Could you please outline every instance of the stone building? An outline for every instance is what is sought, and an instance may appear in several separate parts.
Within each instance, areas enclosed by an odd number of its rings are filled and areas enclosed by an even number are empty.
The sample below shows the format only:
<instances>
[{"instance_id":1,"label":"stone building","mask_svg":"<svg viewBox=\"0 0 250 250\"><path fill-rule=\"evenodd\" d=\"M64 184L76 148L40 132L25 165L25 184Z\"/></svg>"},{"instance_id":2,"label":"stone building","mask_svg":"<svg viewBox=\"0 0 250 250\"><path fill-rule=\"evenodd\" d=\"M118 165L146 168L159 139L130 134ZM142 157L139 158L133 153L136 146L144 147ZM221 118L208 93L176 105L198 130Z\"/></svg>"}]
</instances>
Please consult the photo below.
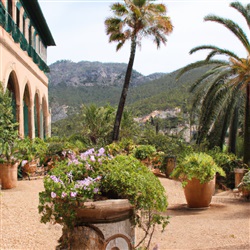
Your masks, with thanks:
<instances>
[{"instance_id":1,"label":"stone building","mask_svg":"<svg viewBox=\"0 0 250 250\"><path fill-rule=\"evenodd\" d=\"M31 138L37 137L44 138L50 136L50 123L51 118L48 99L48 79L45 73L50 71L46 63L47 59L47 47L56 45L37 0L0 0L0 81L4 90L8 89L10 91L12 98L13 113L16 120L19 124L19 134L22 138L28 136Z\"/></svg>"}]
</instances>

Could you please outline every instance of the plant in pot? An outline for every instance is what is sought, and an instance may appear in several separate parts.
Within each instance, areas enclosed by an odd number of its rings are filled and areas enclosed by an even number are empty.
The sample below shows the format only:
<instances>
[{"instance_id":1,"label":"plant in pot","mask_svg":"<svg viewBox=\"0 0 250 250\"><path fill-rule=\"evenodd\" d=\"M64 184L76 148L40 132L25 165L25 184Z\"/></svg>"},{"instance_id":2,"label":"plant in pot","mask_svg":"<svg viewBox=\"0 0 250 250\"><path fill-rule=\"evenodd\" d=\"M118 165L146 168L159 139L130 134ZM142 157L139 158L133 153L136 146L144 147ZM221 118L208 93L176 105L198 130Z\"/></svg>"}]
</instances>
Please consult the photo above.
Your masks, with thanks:
<instances>
[{"instance_id":1,"label":"plant in pot","mask_svg":"<svg viewBox=\"0 0 250 250\"><path fill-rule=\"evenodd\" d=\"M211 156L205 153L201 152L199 153L193 153L186 155L181 163L176 166L171 175L173 177L177 178L181 180L188 207L191 208L204 208L209 206L211 202L212 196L215 190L215 186L216 172L222 176L226 175L222 168L217 165Z\"/></svg>"},{"instance_id":2,"label":"plant in pot","mask_svg":"<svg viewBox=\"0 0 250 250\"><path fill-rule=\"evenodd\" d=\"M242 196L246 198L246 199L250 199L250 171L248 171L243 177L240 183L237 187L242 193Z\"/></svg>"},{"instance_id":3,"label":"plant in pot","mask_svg":"<svg viewBox=\"0 0 250 250\"><path fill-rule=\"evenodd\" d=\"M56 161L54 167L44 179L44 183L45 191L39 193L39 212L41 215L41 222L45 223L49 222L62 224L63 228L63 234L60 240L62 248L73 247L75 237L71 237L75 227L82 225L93 225L91 224L110 222L113 220L119 220L120 216L129 216L132 221L138 226L144 230L146 236L137 244L142 244L148 235L151 240L155 225L161 223L163 230L168 222L168 217L161 216L159 212L165 211L167 207L167 203L165 191L158 179L138 160L132 156L124 155L117 155L113 157L106 155L103 148L97 151L90 149L83 153L77 154L72 153L63 161ZM125 208L120 208L117 211L116 202L125 203ZM98 207L107 202L111 202L108 208L103 206L100 212ZM141 216L143 214L148 216ZM98 249L95 245L95 249Z\"/></svg>"},{"instance_id":4,"label":"plant in pot","mask_svg":"<svg viewBox=\"0 0 250 250\"><path fill-rule=\"evenodd\" d=\"M19 155L16 145L18 140L18 123L14 123L14 116L12 112L12 100L10 94L7 89L5 93L4 92L0 81L0 176L1 184L3 189L8 189L13 188L17 186L17 171Z\"/></svg>"},{"instance_id":5,"label":"plant in pot","mask_svg":"<svg viewBox=\"0 0 250 250\"><path fill-rule=\"evenodd\" d=\"M38 138L31 139L28 137L25 138L20 140L18 145L19 151L19 152L22 156L22 171L24 175L28 175L29 176L33 174L37 171L37 167L41 164L39 163L44 161L47 150L47 145L42 139Z\"/></svg>"},{"instance_id":6,"label":"plant in pot","mask_svg":"<svg viewBox=\"0 0 250 250\"><path fill-rule=\"evenodd\" d=\"M221 167L222 167L226 174L226 178L221 176L217 178L217 182L221 187L221 188L226 190L228 188L232 189L236 188L239 184L241 182L242 178L247 171L248 167L247 165L243 163L242 159L239 158L234 154L222 152L220 148L216 147L214 148L207 153L212 156L216 163Z\"/></svg>"}]
</instances>

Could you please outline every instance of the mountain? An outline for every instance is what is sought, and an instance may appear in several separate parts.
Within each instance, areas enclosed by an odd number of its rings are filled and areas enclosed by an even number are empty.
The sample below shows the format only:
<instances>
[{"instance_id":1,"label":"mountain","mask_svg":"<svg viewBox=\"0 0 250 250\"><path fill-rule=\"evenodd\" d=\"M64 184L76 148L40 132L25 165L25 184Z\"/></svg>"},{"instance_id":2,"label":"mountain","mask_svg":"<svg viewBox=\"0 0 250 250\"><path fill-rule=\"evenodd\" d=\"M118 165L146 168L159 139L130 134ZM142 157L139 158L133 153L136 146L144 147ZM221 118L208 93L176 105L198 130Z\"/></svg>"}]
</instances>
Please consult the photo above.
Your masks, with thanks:
<instances>
[{"instance_id":1,"label":"mountain","mask_svg":"<svg viewBox=\"0 0 250 250\"><path fill-rule=\"evenodd\" d=\"M103 105L107 104L115 105L118 101L124 81L127 65L124 63L106 63L82 61L77 63L66 60L62 60L50 65L50 73L48 74L49 82L49 90L50 104L52 111L52 122L65 118L69 112L74 112L83 104L95 103L98 105ZM146 76L145 76L134 70L131 79L131 87L139 86L145 83L159 78L166 74L162 73L156 73Z\"/></svg>"},{"instance_id":2,"label":"mountain","mask_svg":"<svg viewBox=\"0 0 250 250\"><path fill-rule=\"evenodd\" d=\"M82 61L77 63L70 61L66 60L62 60L50 65L50 69L49 80L51 86L57 86L63 84L69 87L94 86L120 86L123 84L127 66L127 64L123 63L106 63L96 62ZM146 76L145 76L134 70L131 79L131 86L136 86L149 81L157 79L165 74L163 73L156 73Z\"/></svg>"},{"instance_id":3,"label":"mountain","mask_svg":"<svg viewBox=\"0 0 250 250\"><path fill-rule=\"evenodd\" d=\"M127 65L122 63L107 63L83 61L76 63L66 60L62 60L50 65L50 73L48 74L49 82L49 100L52 113L52 122L55 122L73 114L83 105L87 105L93 103L99 106L108 105L117 106L119 101L124 80ZM155 110L164 110L179 107L184 111L189 106L189 102L190 95L189 88L203 73L209 69L207 66L202 68L193 70L187 73L177 81L176 78L178 74L179 70L169 73L157 73L145 76L134 70L132 74L131 83L126 103L126 106L133 110L135 116L142 116L150 113Z\"/></svg>"}]
</instances>

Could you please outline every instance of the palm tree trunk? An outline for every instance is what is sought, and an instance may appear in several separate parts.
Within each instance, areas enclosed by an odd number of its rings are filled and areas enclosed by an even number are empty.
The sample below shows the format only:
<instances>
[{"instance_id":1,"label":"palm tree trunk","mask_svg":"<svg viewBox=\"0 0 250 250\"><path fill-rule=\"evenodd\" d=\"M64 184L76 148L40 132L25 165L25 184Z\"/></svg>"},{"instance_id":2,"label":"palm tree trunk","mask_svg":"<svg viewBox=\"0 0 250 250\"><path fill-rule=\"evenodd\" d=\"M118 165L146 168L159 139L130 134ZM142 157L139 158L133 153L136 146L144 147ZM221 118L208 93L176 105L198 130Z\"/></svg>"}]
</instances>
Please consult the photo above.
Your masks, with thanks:
<instances>
[{"instance_id":1,"label":"palm tree trunk","mask_svg":"<svg viewBox=\"0 0 250 250\"><path fill-rule=\"evenodd\" d=\"M118 141L119 137L119 133L122 116L125 104L129 86L132 73L135 55L136 49L136 36L134 36L131 41L131 48L129 61L126 72L124 83L120 99L116 115L115 120L112 139L114 141Z\"/></svg>"},{"instance_id":2,"label":"palm tree trunk","mask_svg":"<svg viewBox=\"0 0 250 250\"><path fill-rule=\"evenodd\" d=\"M237 138L238 124L238 120L239 116L238 107L236 106L234 111L232 120L230 125L229 138L229 147L228 152L231 153L236 154L236 142Z\"/></svg>"},{"instance_id":3,"label":"palm tree trunk","mask_svg":"<svg viewBox=\"0 0 250 250\"><path fill-rule=\"evenodd\" d=\"M246 89L246 98L245 115L244 132L244 154L243 159L244 163L250 166L250 83L248 83Z\"/></svg>"}]
</instances>

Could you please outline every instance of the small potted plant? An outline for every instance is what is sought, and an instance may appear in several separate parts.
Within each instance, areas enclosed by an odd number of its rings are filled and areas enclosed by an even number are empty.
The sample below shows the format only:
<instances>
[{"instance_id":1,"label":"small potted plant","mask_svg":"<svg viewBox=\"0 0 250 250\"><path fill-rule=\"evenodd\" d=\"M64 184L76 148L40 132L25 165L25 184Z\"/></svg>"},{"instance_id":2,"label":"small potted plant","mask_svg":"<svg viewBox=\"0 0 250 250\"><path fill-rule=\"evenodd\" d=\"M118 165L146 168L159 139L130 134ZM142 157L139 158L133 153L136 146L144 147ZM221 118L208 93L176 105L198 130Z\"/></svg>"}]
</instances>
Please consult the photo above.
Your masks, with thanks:
<instances>
[{"instance_id":1,"label":"small potted plant","mask_svg":"<svg viewBox=\"0 0 250 250\"><path fill-rule=\"evenodd\" d=\"M40 165L40 161L43 162L46 154L47 149L47 145L42 139L38 138L31 139L27 137L25 138L20 140L19 142L18 149L19 147L19 152L22 156L22 170L23 174L25 174L29 175L34 173L37 171L37 167Z\"/></svg>"},{"instance_id":2,"label":"small potted plant","mask_svg":"<svg viewBox=\"0 0 250 250\"><path fill-rule=\"evenodd\" d=\"M71 246L75 246L73 241L74 237L69 236L74 232L74 228L84 225L89 225L99 223L111 222L119 219L120 216L130 216L131 220L140 227L144 227L148 236L152 235L155 224L161 224L164 228L168 222L168 217L161 216L158 212L167 210L167 203L165 190L156 177L138 160L130 155L118 155L114 156L106 155L105 150L102 148L98 150L91 149L79 154L64 152L67 157L62 161L55 162L55 165L44 179L44 191L39 193L39 212L41 215L41 222L45 223L49 222L62 224L63 228L63 234L60 241L62 247ZM116 200L124 200L125 208L116 208ZM142 212L147 215L146 223L142 218ZM101 204L111 202L109 206Z\"/></svg>"},{"instance_id":3,"label":"small potted plant","mask_svg":"<svg viewBox=\"0 0 250 250\"><path fill-rule=\"evenodd\" d=\"M243 176L242 180L238 186L238 189L242 192L242 196L248 199L250 199L250 171L249 171Z\"/></svg>"},{"instance_id":4,"label":"small potted plant","mask_svg":"<svg viewBox=\"0 0 250 250\"><path fill-rule=\"evenodd\" d=\"M205 153L201 152L199 153L192 153L186 156L182 162L173 170L171 176L177 178L181 180L188 207L191 208L201 208L208 207L211 202L212 196L215 190L215 183L216 173L218 173L224 177L225 173L222 168L217 165L214 161L212 157Z\"/></svg>"},{"instance_id":5,"label":"small potted plant","mask_svg":"<svg viewBox=\"0 0 250 250\"><path fill-rule=\"evenodd\" d=\"M17 131L18 124L14 122L14 117L12 111L12 106L11 104L12 100L7 89L5 93L4 92L0 81L0 176L1 184L3 189L8 189L13 188L17 186L17 169L19 162L19 157L17 147L16 147L18 139L18 129Z\"/></svg>"}]
</instances>

